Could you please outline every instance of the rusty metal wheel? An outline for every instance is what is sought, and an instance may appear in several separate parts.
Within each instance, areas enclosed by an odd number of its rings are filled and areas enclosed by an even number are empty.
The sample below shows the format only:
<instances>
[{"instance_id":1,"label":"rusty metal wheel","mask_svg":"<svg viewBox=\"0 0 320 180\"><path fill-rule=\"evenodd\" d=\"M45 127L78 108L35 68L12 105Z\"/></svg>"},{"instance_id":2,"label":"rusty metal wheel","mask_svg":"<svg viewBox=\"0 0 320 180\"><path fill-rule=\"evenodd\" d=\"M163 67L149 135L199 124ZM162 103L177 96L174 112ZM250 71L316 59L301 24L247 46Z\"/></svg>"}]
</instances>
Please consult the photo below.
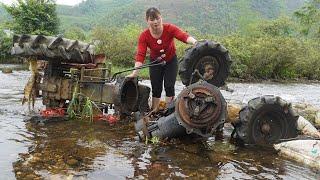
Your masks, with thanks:
<instances>
[{"instance_id":1,"label":"rusty metal wheel","mask_svg":"<svg viewBox=\"0 0 320 180\"><path fill-rule=\"evenodd\" d=\"M218 87L224 86L227 76L228 78L231 61L230 56L227 49L218 43L212 41L204 40L206 41L201 41L191 48L187 49L184 57L179 63L179 75L181 79L183 84L187 86L198 81L200 77L196 76L192 77L192 73L196 70L200 71L199 72L207 82Z\"/></svg>"},{"instance_id":2,"label":"rusty metal wheel","mask_svg":"<svg viewBox=\"0 0 320 180\"><path fill-rule=\"evenodd\" d=\"M290 103L288 103L279 97L273 96L261 96L263 97L258 97L249 101L247 106L243 108L240 112L240 121L234 125L237 137L247 144L257 144L261 145L270 144L276 143L278 140L283 139L292 138L297 136L297 122L298 116L293 111Z\"/></svg>"},{"instance_id":3,"label":"rusty metal wheel","mask_svg":"<svg viewBox=\"0 0 320 180\"><path fill-rule=\"evenodd\" d=\"M200 81L189 86L182 91L177 98L175 104L175 111L177 119L180 125L184 126L189 134L191 133L195 133L202 136L210 136L217 127L225 122L226 114L226 102L218 88L204 81Z\"/></svg>"}]
</instances>

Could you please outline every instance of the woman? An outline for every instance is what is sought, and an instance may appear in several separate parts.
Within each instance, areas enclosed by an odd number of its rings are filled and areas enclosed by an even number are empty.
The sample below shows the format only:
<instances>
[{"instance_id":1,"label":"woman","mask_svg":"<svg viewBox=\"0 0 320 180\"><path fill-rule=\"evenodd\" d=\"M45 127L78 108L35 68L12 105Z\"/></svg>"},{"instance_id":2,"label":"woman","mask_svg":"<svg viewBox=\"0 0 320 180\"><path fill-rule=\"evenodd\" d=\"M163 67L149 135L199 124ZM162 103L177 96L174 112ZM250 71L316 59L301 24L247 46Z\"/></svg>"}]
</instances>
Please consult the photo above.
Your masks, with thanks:
<instances>
[{"instance_id":1,"label":"woman","mask_svg":"<svg viewBox=\"0 0 320 180\"><path fill-rule=\"evenodd\" d=\"M174 38L175 38L185 43L191 44L195 44L197 40L190 36L185 32L181 30L176 26L172 24L163 23L162 20L161 14L157 8L151 7L146 12L146 19L148 26L140 35L138 42L137 51L135 58L135 67L141 66L144 62L146 56L147 48L151 49L150 50L150 61L158 60L162 60L166 62L164 66L154 66L149 68L149 71L152 89L152 105L151 110L155 112L158 110L159 105L164 81L164 86L166 94L166 103L168 104L173 101L175 94L175 89L174 89L178 68L178 63L176 54L176 50L174 42ZM139 70L135 70L127 77L137 77Z\"/></svg>"}]
</instances>

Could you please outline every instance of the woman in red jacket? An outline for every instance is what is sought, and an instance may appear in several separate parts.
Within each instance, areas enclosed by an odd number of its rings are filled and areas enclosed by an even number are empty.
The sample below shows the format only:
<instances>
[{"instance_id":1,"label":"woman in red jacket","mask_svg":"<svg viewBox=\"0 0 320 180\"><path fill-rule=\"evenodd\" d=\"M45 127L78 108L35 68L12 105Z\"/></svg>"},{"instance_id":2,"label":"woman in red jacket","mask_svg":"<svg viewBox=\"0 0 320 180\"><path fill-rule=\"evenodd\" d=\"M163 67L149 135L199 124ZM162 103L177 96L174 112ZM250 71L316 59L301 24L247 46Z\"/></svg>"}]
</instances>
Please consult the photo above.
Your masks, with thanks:
<instances>
[{"instance_id":1,"label":"woman in red jacket","mask_svg":"<svg viewBox=\"0 0 320 180\"><path fill-rule=\"evenodd\" d=\"M160 58L161 60L166 61L165 66L154 66L149 68L149 71L152 89L152 111L157 111L159 106L160 100L161 95L163 87L163 81L166 94L166 103L168 104L173 101L175 94L175 89L174 89L177 73L178 67L178 63L176 55L176 50L174 42L174 38L175 38L185 43L194 44L198 41L176 26L172 24L163 23L161 15L157 8L151 7L146 12L146 19L148 26L140 35L138 42L137 51L135 58L135 67L141 66L144 62L146 56L147 48L151 49L150 50L150 62ZM137 77L139 70L135 70L127 77Z\"/></svg>"}]
</instances>

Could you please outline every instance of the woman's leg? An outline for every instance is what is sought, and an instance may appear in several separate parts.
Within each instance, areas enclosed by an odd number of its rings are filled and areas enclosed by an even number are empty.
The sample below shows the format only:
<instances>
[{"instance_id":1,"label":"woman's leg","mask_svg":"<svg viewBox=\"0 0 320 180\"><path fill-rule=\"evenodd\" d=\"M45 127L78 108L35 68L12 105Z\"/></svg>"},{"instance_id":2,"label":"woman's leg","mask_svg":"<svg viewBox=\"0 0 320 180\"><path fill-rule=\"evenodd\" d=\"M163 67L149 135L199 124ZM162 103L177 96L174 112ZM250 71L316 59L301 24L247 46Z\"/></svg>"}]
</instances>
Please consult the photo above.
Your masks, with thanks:
<instances>
[{"instance_id":1,"label":"woman's leg","mask_svg":"<svg viewBox=\"0 0 320 180\"><path fill-rule=\"evenodd\" d=\"M154 111L158 111L159 103L160 103L160 99L162 91L164 74L164 68L161 66L154 66L149 68L149 72L152 89L152 105L151 110Z\"/></svg>"},{"instance_id":2,"label":"woman's leg","mask_svg":"<svg viewBox=\"0 0 320 180\"><path fill-rule=\"evenodd\" d=\"M168 63L165 65L164 72L164 84L166 95L166 102L168 106L170 102L171 103L174 99L175 93L175 84L177 75L178 67L178 61L176 56L174 56L172 60Z\"/></svg>"}]
</instances>

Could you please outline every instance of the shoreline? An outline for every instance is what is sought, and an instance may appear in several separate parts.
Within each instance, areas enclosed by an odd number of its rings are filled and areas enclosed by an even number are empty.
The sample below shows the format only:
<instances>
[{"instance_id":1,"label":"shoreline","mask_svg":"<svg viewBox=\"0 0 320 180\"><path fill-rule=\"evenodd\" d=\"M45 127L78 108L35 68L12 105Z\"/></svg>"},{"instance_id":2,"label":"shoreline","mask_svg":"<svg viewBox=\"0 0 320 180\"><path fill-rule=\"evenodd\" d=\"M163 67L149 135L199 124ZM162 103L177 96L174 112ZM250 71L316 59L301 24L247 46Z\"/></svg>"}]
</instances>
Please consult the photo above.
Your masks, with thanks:
<instances>
[{"instance_id":1,"label":"shoreline","mask_svg":"<svg viewBox=\"0 0 320 180\"><path fill-rule=\"evenodd\" d=\"M272 83L299 83L303 84L314 83L320 84L320 80L315 80L317 79L310 80L306 78L302 78L286 79L266 79L248 78L246 79L234 77L228 77L226 81L228 83L267 83L265 84ZM25 63L0 63L0 70L1 70L7 66L13 70L28 70L28 67L29 65ZM150 78L145 74L141 75L143 76L139 76L139 79L143 80L147 80ZM180 81L179 74L177 77L177 81ZM114 66L117 69L120 67Z\"/></svg>"}]
</instances>

